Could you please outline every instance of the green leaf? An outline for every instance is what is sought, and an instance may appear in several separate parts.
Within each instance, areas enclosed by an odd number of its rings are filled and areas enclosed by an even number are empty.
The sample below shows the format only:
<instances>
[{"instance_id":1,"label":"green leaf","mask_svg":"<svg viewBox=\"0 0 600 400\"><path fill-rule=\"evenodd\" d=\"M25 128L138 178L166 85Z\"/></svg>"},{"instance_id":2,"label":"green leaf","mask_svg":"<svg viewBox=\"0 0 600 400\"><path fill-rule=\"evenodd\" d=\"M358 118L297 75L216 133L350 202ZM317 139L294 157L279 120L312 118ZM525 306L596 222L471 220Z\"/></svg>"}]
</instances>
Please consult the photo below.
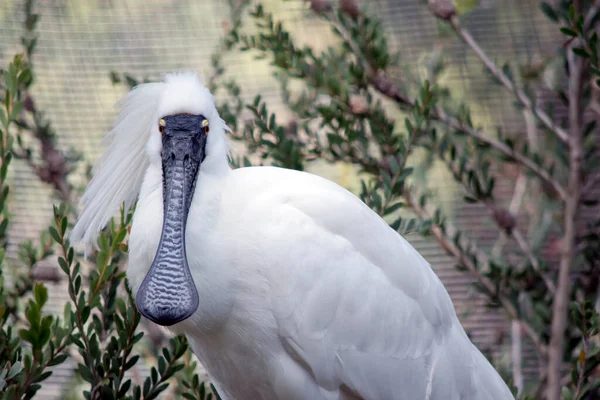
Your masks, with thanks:
<instances>
[{"instance_id":1,"label":"green leaf","mask_svg":"<svg viewBox=\"0 0 600 400\"><path fill-rule=\"evenodd\" d=\"M31 79L31 69L29 68L24 68L20 73L18 76L18 83L21 84L27 84Z\"/></svg>"},{"instance_id":2,"label":"green leaf","mask_svg":"<svg viewBox=\"0 0 600 400\"><path fill-rule=\"evenodd\" d=\"M63 363L68 357L68 355L66 354L60 354L58 355L48 362L48 366L50 367L58 365Z\"/></svg>"},{"instance_id":3,"label":"green leaf","mask_svg":"<svg viewBox=\"0 0 600 400\"><path fill-rule=\"evenodd\" d=\"M4 218L0 224L0 237L4 236L8 227L9 221L6 217L5 220Z\"/></svg>"},{"instance_id":4,"label":"green leaf","mask_svg":"<svg viewBox=\"0 0 600 400\"><path fill-rule=\"evenodd\" d=\"M23 366L21 362L17 361L17 362L13 364L9 371L7 375L7 379L9 379L9 380L13 378L23 370Z\"/></svg>"},{"instance_id":5,"label":"green leaf","mask_svg":"<svg viewBox=\"0 0 600 400\"><path fill-rule=\"evenodd\" d=\"M160 357L158 360L158 370L161 375L163 375L166 369L166 362L164 358Z\"/></svg>"},{"instance_id":6,"label":"green leaf","mask_svg":"<svg viewBox=\"0 0 600 400\"><path fill-rule=\"evenodd\" d=\"M94 379L93 375L88 367L83 364L79 363L78 366L77 370L80 376L87 382L93 385L94 383Z\"/></svg>"},{"instance_id":7,"label":"green leaf","mask_svg":"<svg viewBox=\"0 0 600 400\"><path fill-rule=\"evenodd\" d=\"M32 383L37 383L42 381L46 379L50 376L52 375L53 371L45 371L33 380Z\"/></svg>"},{"instance_id":8,"label":"green leaf","mask_svg":"<svg viewBox=\"0 0 600 400\"><path fill-rule=\"evenodd\" d=\"M49 230L50 233L52 238L59 244L62 244L62 240L58 232L54 227L50 227Z\"/></svg>"},{"instance_id":9,"label":"green leaf","mask_svg":"<svg viewBox=\"0 0 600 400\"><path fill-rule=\"evenodd\" d=\"M546 2L541 2L540 7L541 11L552 21L556 23L559 19L557 14L553 7Z\"/></svg>"},{"instance_id":10,"label":"green leaf","mask_svg":"<svg viewBox=\"0 0 600 400\"><path fill-rule=\"evenodd\" d=\"M399 180L402 181L412 174L413 170L412 166L407 168L404 168L402 172L399 177Z\"/></svg>"},{"instance_id":11,"label":"green leaf","mask_svg":"<svg viewBox=\"0 0 600 400\"><path fill-rule=\"evenodd\" d=\"M166 382L164 383L154 389L150 395L146 396L146 400L151 400L157 398L159 394L165 390L166 390L170 383Z\"/></svg>"},{"instance_id":12,"label":"green leaf","mask_svg":"<svg viewBox=\"0 0 600 400\"><path fill-rule=\"evenodd\" d=\"M11 111L10 119L14 121L15 120L17 119L23 107L22 103L20 102L15 102Z\"/></svg>"},{"instance_id":13,"label":"green leaf","mask_svg":"<svg viewBox=\"0 0 600 400\"><path fill-rule=\"evenodd\" d=\"M414 126L413 126L411 121L407 118L405 118L405 126L407 130L408 133L411 134L414 132Z\"/></svg>"},{"instance_id":14,"label":"green leaf","mask_svg":"<svg viewBox=\"0 0 600 400\"><path fill-rule=\"evenodd\" d=\"M181 364L177 364L171 367L170 372L172 373L168 374L171 376L175 374L185 368L185 365L180 363Z\"/></svg>"},{"instance_id":15,"label":"green leaf","mask_svg":"<svg viewBox=\"0 0 600 400\"><path fill-rule=\"evenodd\" d=\"M65 274L69 275L69 268L64 258L63 257L59 257L58 262L61 269L62 269Z\"/></svg>"},{"instance_id":16,"label":"green leaf","mask_svg":"<svg viewBox=\"0 0 600 400\"><path fill-rule=\"evenodd\" d=\"M573 48L573 51L576 55L589 59L590 57L589 53L584 49L582 48Z\"/></svg>"},{"instance_id":17,"label":"green leaf","mask_svg":"<svg viewBox=\"0 0 600 400\"><path fill-rule=\"evenodd\" d=\"M574 20L575 12L575 7L573 3L574 2L569 2L566 4L569 4L568 10L569 20Z\"/></svg>"},{"instance_id":18,"label":"green leaf","mask_svg":"<svg viewBox=\"0 0 600 400\"><path fill-rule=\"evenodd\" d=\"M130 369L136 364L140 357L139 355L134 355L126 362L125 367L125 371L129 370Z\"/></svg>"},{"instance_id":19,"label":"green leaf","mask_svg":"<svg viewBox=\"0 0 600 400\"><path fill-rule=\"evenodd\" d=\"M479 201L476 198L466 195L465 194L464 199L467 203L476 203Z\"/></svg>"},{"instance_id":20,"label":"green leaf","mask_svg":"<svg viewBox=\"0 0 600 400\"><path fill-rule=\"evenodd\" d=\"M156 368L152 367L154 368L151 368L151 375L152 383L156 384L158 381L158 374Z\"/></svg>"},{"instance_id":21,"label":"green leaf","mask_svg":"<svg viewBox=\"0 0 600 400\"><path fill-rule=\"evenodd\" d=\"M131 386L132 381L129 379L127 379L121 386L118 393L118 398L121 398L125 396Z\"/></svg>"},{"instance_id":22,"label":"green leaf","mask_svg":"<svg viewBox=\"0 0 600 400\"><path fill-rule=\"evenodd\" d=\"M390 171L391 171L393 175L395 175L397 174L399 170L399 166L398 162L395 157L390 157L388 162L389 162Z\"/></svg>"},{"instance_id":23,"label":"green leaf","mask_svg":"<svg viewBox=\"0 0 600 400\"><path fill-rule=\"evenodd\" d=\"M386 208L384 215L388 215L402 208L403 204L402 202L398 202Z\"/></svg>"},{"instance_id":24,"label":"green leaf","mask_svg":"<svg viewBox=\"0 0 600 400\"><path fill-rule=\"evenodd\" d=\"M575 37L577 37L577 33L571 29L566 27L561 27L560 30L562 33L568 36Z\"/></svg>"},{"instance_id":25,"label":"green leaf","mask_svg":"<svg viewBox=\"0 0 600 400\"><path fill-rule=\"evenodd\" d=\"M4 108L0 108L0 123L1 123L3 127L7 128L8 126L8 120L5 109Z\"/></svg>"},{"instance_id":26,"label":"green leaf","mask_svg":"<svg viewBox=\"0 0 600 400\"><path fill-rule=\"evenodd\" d=\"M7 98L8 98L9 93L14 94L16 88L15 87L15 83L13 79L12 75L8 70L4 70L3 75L4 81L7 93ZM11 67L15 66L11 63Z\"/></svg>"},{"instance_id":27,"label":"green leaf","mask_svg":"<svg viewBox=\"0 0 600 400\"><path fill-rule=\"evenodd\" d=\"M44 305L46 302L48 298L48 293L47 289L42 283L38 282L35 285L34 289L34 293L36 301L40 308L41 309Z\"/></svg>"}]
</instances>

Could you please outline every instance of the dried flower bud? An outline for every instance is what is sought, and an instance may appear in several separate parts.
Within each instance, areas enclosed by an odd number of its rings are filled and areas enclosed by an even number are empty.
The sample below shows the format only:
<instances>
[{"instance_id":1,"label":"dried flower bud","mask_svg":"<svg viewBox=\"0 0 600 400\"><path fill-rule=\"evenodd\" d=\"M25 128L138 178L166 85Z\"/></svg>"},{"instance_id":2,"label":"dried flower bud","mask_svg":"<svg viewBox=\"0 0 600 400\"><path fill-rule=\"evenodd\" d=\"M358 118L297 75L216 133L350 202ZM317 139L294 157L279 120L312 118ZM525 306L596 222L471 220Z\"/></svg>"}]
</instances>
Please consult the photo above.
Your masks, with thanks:
<instances>
[{"instance_id":1,"label":"dried flower bud","mask_svg":"<svg viewBox=\"0 0 600 400\"><path fill-rule=\"evenodd\" d=\"M436 17L441 19L448 20L456 14L456 10L453 4L452 0L428 0L428 8Z\"/></svg>"},{"instance_id":2,"label":"dried flower bud","mask_svg":"<svg viewBox=\"0 0 600 400\"><path fill-rule=\"evenodd\" d=\"M509 234L513 232L511 231L515 228L517 221L514 215L512 215L509 211L505 209L500 207L493 208L493 217L499 227L506 231Z\"/></svg>"},{"instance_id":3,"label":"dried flower bud","mask_svg":"<svg viewBox=\"0 0 600 400\"><path fill-rule=\"evenodd\" d=\"M410 100L404 95L400 92L396 84L393 79L383 72L381 70L372 80L373 85L377 91L399 103L406 104L410 104Z\"/></svg>"},{"instance_id":4,"label":"dried flower bud","mask_svg":"<svg viewBox=\"0 0 600 400\"><path fill-rule=\"evenodd\" d=\"M26 111L33 113L36 111L35 104L32 98L28 95L27 95L23 101L23 106Z\"/></svg>"},{"instance_id":5,"label":"dried flower bud","mask_svg":"<svg viewBox=\"0 0 600 400\"><path fill-rule=\"evenodd\" d=\"M366 101L362 96L356 95L352 95L349 100L349 103L352 113L356 115L363 115L367 113L368 109L368 105Z\"/></svg>"},{"instance_id":6,"label":"dried flower bud","mask_svg":"<svg viewBox=\"0 0 600 400\"><path fill-rule=\"evenodd\" d=\"M327 0L310 0L310 6L313 11L319 13L319 12L323 12L329 9L330 7L330 2Z\"/></svg>"},{"instance_id":7,"label":"dried flower bud","mask_svg":"<svg viewBox=\"0 0 600 400\"><path fill-rule=\"evenodd\" d=\"M340 0L339 3L340 9L346 14L352 18L355 19L360 15L360 8L359 8L357 0Z\"/></svg>"}]
</instances>

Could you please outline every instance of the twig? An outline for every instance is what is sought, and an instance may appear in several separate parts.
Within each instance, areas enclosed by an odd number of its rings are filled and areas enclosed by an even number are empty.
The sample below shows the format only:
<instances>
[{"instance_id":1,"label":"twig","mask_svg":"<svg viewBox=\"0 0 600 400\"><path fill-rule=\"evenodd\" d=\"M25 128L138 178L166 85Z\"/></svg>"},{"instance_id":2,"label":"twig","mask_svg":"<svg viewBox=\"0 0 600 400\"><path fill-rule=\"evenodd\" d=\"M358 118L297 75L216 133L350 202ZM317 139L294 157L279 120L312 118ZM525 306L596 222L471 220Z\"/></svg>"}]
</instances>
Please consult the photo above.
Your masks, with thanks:
<instances>
[{"instance_id":1,"label":"twig","mask_svg":"<svg viewBox=\"0 0 600 400\"><path fill-rule=\"evenodd\" d=\"M584 59L575 55L570 48L567 54L570 74L569 79L569 122L570 128L569 179L568 183L569 193L566 203L564 217L564 233L559 271L557 291L553 302L551 332L548 359L549 369L548 392L547 396L549 400L559 400L561 396L561 372L563 356L564 341L571 286L570 271L575 257L576 235L576 219L581 193L582 151L582 130L583 106L581 97L582 81L584 69ZM581 13L582 1L575 1L576 12ZM573 46L578 46L579 39L573 41Z\"/></svg>"},{"instance_id":2,"label":"twig","mask_svg":"<svg viewBox=\"0 0 600 400\"><path fill-rule=\"evenodd\" d=\"M570 143L567 132L562 128L554 123L553 119L533 103L533 101L506 76L488 56L471 35L460 23L458 17L452 16L449 20L452 26L459 35L476 54L481 60L492 75L498 79L505 87L511 91L525 108L532 111L537 118L551 131L555 133L562 141L568 144Z\"/></svg>"}]
</instances>

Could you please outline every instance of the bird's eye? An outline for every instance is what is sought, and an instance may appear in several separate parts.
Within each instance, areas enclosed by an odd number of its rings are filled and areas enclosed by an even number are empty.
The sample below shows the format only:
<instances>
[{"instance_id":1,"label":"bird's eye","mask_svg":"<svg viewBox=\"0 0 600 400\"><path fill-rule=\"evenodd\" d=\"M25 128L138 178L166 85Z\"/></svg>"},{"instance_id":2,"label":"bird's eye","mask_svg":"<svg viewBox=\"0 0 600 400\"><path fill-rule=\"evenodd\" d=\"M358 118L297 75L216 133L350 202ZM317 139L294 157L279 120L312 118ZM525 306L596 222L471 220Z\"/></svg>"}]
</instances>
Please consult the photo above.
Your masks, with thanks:
<instances>
[{"instance_id":1,"label":"bird's eye","mask_svg":"<svg viewBox=\"0 0 600 400\"><path fill-rule=\"evenodd\" d=\"M204 128L204 133L207 134L209 133L209 124L208 120L204 119L202 123L202 127Z\"/></svg>"},{"instance_id":2,"label":"bird's eye","mask_svg":"<svg viewBox=\"0 0 600 400\"><path fill-rule=\"evenodd\" d=\"M164 132L164 131L166 123L164 119L160 119L159 122L159 131L162 135Z\"/></svg>"}]
</instances>

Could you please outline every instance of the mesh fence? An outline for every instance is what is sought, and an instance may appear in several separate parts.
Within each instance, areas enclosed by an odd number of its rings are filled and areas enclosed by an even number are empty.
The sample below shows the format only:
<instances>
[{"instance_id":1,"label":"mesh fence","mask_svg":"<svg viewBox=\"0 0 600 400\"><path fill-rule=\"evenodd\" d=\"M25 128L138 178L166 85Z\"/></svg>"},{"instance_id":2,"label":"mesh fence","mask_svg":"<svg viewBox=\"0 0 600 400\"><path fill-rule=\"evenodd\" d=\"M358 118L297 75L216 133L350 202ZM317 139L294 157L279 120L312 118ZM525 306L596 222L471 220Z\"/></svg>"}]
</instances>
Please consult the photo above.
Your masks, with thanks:
<instances>
[{"instance_id":1,"label":"mesh fence","mask_svg":"<svg viewBox=\"0 0 600 400\"><path fill-rule=\"evenodd\" d=\"M102 150L99 144L116 115L115 102L124 92L124 87L112 85L109 75L111 71L130 73L139 78L158 79L161 73L176 70L193 70L208 74L211 56L223 34L228 12L225 2L184 0L162 1L133 0L129 1L103 0L88 1L70 0L37 2L36 11L40 15L38 47L33 59L36 75L34 93L38 108L43 109L58 133L61 149L74 148L83 153L89 162L95 161ZM410 0L376 0L362 3L369 11L379 17L388 33L391 50L400 52L402 68L411 72L406 79L420 76L431 53L442 49L449 57L444 82L458 97L474 105L473 116L478 123L491 128L498 126L515 132L523 129L523 118L512 106L513 99L501 89L490 90L490 80L472 52L455 37L441 34L443 30L429 14L424 4ZM497 61L512 60L522 64L539 62L554 54L557 44L554 27L549 25L538 9L536 0L481 0L478 8L464 22L492 59ZM504 354L508 327L499 313L486 310L481 299L476 298L468 277L456 271L453 263L435 243L417 236L409 236L410 240L432 265L448 289L466 329L480 347ZM52 215L51 189L39 182L26 163L16 161L12 177L13 195L10 207L14 217L10 235L12 256L17 244L27 238L34 239L48 224ZM239 82L247 99L260 93L276 112L279 108L279 88L266 61L255 61L252 54L233 51L225 56L227 73ZM458 225L477 238L481 247L490 247L497 238L496 231L481 221L486 220L486 210L477 206L465 206L459 193L446 176L432 176L432 185L440 194L440 200ZM273 12L301 42L322 48L329 44L330 31L309 12L305 3L298 1L264 1L265 8ZM25 16L22 1L0 0L0 63L5 66L12 55L19 51ZM54 374L45 394L49 397L57 397L71 378L71 365L65 365ZM50 287L51 306L58 311L67 297L63 283ZM343 167L320 167L315 172L339 181L345 173ZM531 372L536 364L525 355L526 371ZM506 183L499 189L509 197L511 189Z\"/></svg>"}]
</instances>

